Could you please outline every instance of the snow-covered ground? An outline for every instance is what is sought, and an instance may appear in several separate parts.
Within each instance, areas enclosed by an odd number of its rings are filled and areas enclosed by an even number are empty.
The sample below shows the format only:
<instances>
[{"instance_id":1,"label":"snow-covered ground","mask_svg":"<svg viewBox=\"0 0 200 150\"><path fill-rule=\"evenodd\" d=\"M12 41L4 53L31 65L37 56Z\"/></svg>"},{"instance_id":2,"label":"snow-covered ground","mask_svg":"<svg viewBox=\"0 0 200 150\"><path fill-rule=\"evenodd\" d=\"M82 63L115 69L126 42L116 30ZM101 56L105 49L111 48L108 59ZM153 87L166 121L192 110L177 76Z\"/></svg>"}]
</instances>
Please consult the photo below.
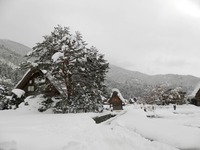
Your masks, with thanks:
<instances>
[{"instance_id":1,"label":"snow-covered ground","mask_svg":"<svg viewBox=\"0 0 200 150\"><path fill-rule=\"evenodd\" d=\"M163 107L157 106L155 112L145 112L139 107L133 105L131 106L126 106L122 112L115 112L119 115L97 125L92 118L93 117L102 114L92 113L70 114L52 114L51 112L37 113L28 109L8 110L0 111L0 150L95 150L123 150L175 150L179 149L184 150L200 150L200 107L196 107L191 105L186 105L178 106L176 111L173 110L172 106L167 106ZM152 118L146 117L147 115L156 116Z\"/></svg>"}]
</instances>

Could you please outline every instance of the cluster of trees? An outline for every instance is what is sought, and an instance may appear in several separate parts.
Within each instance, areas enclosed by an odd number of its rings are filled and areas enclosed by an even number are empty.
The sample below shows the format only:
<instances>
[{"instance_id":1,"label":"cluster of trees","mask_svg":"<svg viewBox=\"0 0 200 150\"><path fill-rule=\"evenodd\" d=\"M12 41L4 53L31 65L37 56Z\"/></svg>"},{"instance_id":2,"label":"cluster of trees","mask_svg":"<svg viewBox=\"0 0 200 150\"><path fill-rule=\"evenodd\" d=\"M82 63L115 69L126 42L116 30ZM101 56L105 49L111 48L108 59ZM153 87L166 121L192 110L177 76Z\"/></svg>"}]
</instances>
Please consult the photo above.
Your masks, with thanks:
<instances>
[{"instance_id":1,"label":"cluster of trees","mask_svg":"<svg viewBox=\"0 0 200 150\"><path fill-rule=\"evenodd\" d=\"M79 32L71 33L68 27L56 26L49 36L44 36L44 40L36 45L31 52L27 54L27 61L21 64L21 69L14 69L7 64L0 61L0 84L8 84L13 85L20 80L24 73L28 68L37 68L43 70L45 70L53 76L57 80L61 81L65 86L67 92L63 94L62 100L56 107L56 112L76 112L81 107L88 111L100 110L99 106L101 106L104 97L109 97L110 95L105 84L106 73L108 72L109 65L107 61L105 60L103 55L98 52L97 48L93 47L88 47L82 36ZM143 97L145 102L151 104L155 103L159 104L163 104L176 103L180 104L185 103L185 93L182 88L168 88L160 86L155 87L137 82L136 80L122 84L111 80L106 83L112 88L117 86L127 100L131 97ZM4 99L5 95L1 93L0 99ZM0 45L0 48L4 49L6 48ZM39 88L42 89L43 87Z\"/></svg>"},{"instance_id":2,"label":"cluster of trees","mask_svg":"<svg viewBox=\"0 0 200 150\"><path fill-rule=\"evenodd\" d=\"M0 83L1 85L5 85L9 87L10 88L12 88L14 84L16 84L20 79L24 72L20 70L17 68L15 68L15 69L11 67L11 66L6 63L0 61Z\"/></svg>"},{"instance_id":3,"label":"cluster of trees","mask_svg":"<svg viewBox=\"0 0 200 150\"><path fill-rule=\"evenodd\" d=\"M0 83L0 110L7 109L8 105L7 107L8 101L9 100L5 97L8 95L8 89L5 85L1 85Z\"/></svg>"},{"instance_id":4,"label":"cluster of trees","mask_svg":"<svg viewBox=\"0 0 200 150\"><path fill-rule=\"evenodd\" d=\"M145 102L149 103L150 104L158 104L163 105L172 103L173 104L182 104L186 103L186 91L185 93L181 87L171 88L169 89L165 87L160 86L156 86L158 87L152 88L153 89L144 96Z\"/></svg>"},{"instance_id":5,"label":"cluster of trees","mask_svg":"<svg viewBox=\"0 0 200 150\"><path fill-rule=\"evenodd\" d=\"M56 26L49 36L44 36L44 41L36 45L31 53L27 54L28 60L21 65L21 68L32 68L36 67L40 69L47 70L54 78L63 82L67 91L62 98L64 99L56 106L57 111L66 112L77 111L81 105L89 111L98 109L102 102L102 98L106 95L106 87L104 83L106 74L108 70L109 65L105 59L104 60L104 55L100 54L96 48L92 46L93 47L88 48L79 31L74 34L70 33L70 29L66 27Z\"/></svg>"}]
</instances>

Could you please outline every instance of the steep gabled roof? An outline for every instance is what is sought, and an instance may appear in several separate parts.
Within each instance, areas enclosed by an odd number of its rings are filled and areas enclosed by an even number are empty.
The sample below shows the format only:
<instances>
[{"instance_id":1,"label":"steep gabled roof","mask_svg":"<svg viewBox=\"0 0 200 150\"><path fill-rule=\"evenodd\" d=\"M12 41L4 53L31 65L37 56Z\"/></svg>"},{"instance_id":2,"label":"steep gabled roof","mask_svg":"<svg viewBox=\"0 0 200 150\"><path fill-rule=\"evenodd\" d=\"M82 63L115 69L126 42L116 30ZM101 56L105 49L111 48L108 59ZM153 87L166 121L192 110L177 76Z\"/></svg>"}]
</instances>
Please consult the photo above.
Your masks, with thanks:
<instances>
[{"instance_id":1,"label":"steep gabled roof","mask_svg":"<svg viewBox=\"0 0 200 150\"><path fill-rule=\"evenodd\" d=\"M109 98L108 103L116 103L118 101L122 101L120 102L125 103L125 100L122 96L119 90L117 89L112 89L112 93L110 99Z\"/></svg>"},{"instance_id":2,"label":"steep gabled roof","mask_svg":"<svg viewBox=\"0 0 200 150\"><path fill-rule=\"evenodd\" d=\"M29 79L30 81L31 76L32 78L33 73L37 72L36 71L35 69L31 69L27 70L27 71L19 82L18 82L14 88L17 89L17 88L21 89L26 83Z\"/></svg>"},{"instance_id":3,"label":"steep gabled roof","mask_svg":"<svg viewBox=\"0 0 200 150\"><path fill-rule=\"evenodd\" d=\"M121 93L118 89L114 88L115 89L112 89L111 99L114 95L115 92L116 94L116 96L124 103L125 103L125 99L123 97Z\"/></svg>"},{"instance_id":4,"label":"steep gabled roof","mask_svg":"<svg viewBox=\"0 0 200 150\"><path fill-rule=\"evenodd\" d=\"M54 77L51 74L51 73L45 70L37 69L29 69L24 75L20 81L16 84L15 88L22 89L25 85L31 78L31 77L37 73L44 75L44 77L46 77L55 88L61 95L64 98L66 98L67 90L65 84L62 80L58 80Z\"/></svg>"},{"instance_id":5,"label":"steep gabled roof","mask_svg":"<svg viewBox=\"0 0 200 150\"><path fill-rule=\"evenodd\" d=\"M46 76L53 85L62 96L62 97L66 97L67 91L64 81L60 80L58 80L54 77L50 74L52 73L47 72L45 76Z\"/></svg>"},{"instance_id":6,"label":"steep gabled roof","mask_svg":"<svg viewBox=\"0 0 200 150\"><path fill-rule=\"evenodd\" d=\"M199 89L196 94L195 97L196 99L200 100L200 89Z\"/></svg>"}]
</instances>

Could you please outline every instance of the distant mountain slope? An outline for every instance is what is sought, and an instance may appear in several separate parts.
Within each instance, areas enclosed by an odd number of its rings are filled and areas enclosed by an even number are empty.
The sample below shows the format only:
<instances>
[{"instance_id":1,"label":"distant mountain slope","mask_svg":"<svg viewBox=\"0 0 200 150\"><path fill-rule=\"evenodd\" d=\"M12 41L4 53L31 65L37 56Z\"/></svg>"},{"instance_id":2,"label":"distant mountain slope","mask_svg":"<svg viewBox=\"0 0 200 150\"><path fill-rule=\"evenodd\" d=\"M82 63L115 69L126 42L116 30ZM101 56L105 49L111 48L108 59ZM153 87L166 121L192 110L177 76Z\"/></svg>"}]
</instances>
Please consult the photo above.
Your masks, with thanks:
<instances>
[{"instance_id":1,"label":"distant mountain slope","mask_svg":"<svg viewBox=\"0 0 200 150\"><path fill-rule=\"evenodd\" d=\"M187 94L191 94L200 81L200 78L189 75L177 75L173 74L161 75L149 75L141 73L140 72L127 70L113 65L110 65L110 69L108 73L107 74L107 83L110 88L117 88L121 91L125 98L129 98L135 96L141 96L147 91L151 89L156 86L160 86L161 85L167 87L167 88L182 87L185 92L187 92Z\"/></svg>"},{"instance_id":2,"label":"distant mountain slope","mask_svg":"<svg viewBox=\"0 0 200 150\"><path fill-rule=\"evenodd\" d=\"M4 39L0 39L0 45L2 49L3 47L9 50L22 56L23 56L29 52L30 50L31 52L31 48L28 47L22 44L9 40Z\"/></svg>"},{"instance_id":3,"label":"distant mountain slope","mask_svg":"<svg viewBox=\"0 0 200 150\"><path fill-rule=\"evenodd\" d=\"M167 87L167 88L182 87L185 92L187 92L187 94L191 94L194 90L196 86L200 83L200 78L188 75L175 75L171 74L165 75L149 75L134 71L127 70L113 65L110 65L110 69L108 73L107 72L107 76L106 85L107 83L109 89L116 88L117 88L121 91L122 95L126 98L128 98L136 96L142 96L156 86L160 86L161 85ZM16 67L24 60L23 56L28 53L31 49L31 48L16 42L8 40L4 40L0 39L0 79L6 77L4 78L11 79L13 83L17 81L23 76L23 72L13 72Z\"/></svg>"},{"instance_id":4,"label":"distant mountain slope","mask_svg":"<svg viewBox=\"0 0 200 150\"><path fill-rule=\"evenodd\" d=\"M13 68L17 67L24 59L23 56L29 52L30 50L31 52L31 48L28 47L19 43L13 41L2 39L0 39L0 60L2 63L6 63L7 64Z\"/></svg>"},{"instance_id":5,"label":"distant mountain slope","mask_svg":"<svg viewBox=\"0 0 200 150\"><path fill-rule=\"evenodd\" d=\"M21 76L23 76L23 71L15 69L19 66L20 62L21 63L25 60L24 57L25 53L26 54L32 49L28 47L19 43L13 41L0 39L0 84L3 84L8 86L12 88L12 87L16 82L20 80Z\"/></svg>"}]
</instances>

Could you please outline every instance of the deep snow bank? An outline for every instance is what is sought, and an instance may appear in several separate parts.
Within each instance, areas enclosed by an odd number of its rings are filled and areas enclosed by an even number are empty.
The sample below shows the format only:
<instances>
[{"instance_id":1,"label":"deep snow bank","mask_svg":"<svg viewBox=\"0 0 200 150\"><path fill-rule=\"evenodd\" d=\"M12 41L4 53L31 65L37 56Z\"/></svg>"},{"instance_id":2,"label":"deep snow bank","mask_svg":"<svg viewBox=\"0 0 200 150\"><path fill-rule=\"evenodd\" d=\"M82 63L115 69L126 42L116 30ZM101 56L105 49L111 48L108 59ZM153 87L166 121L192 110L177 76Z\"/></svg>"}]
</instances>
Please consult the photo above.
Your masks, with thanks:
<instances>
[{"instance_id":1,"label":"deep snow bank","mask_svg":"<svg viewBox=\"0 0 200 150\"><path fill-rule=\"evenodd\" d=\"M130 130L132 130L146 138L155 141L168 144L181 149L200 149L200 141L199 143L200 135L200 108L195 106L187 105L188 106L184 105L182 106L178 106L178 110L174 111L168 107L164 108L157 109L154 113L155 115L159 115L159 118L148 118L145 116L149 113L147 111L147 113L140 109L130 109L129 107L129 111L125 114L116 120L115 120L111 123L114 125L119 125Z\"/></svg>"},{"instance_id":2,"label":"deep snow bank","mask_svg":"<svg viewBox=\"0 0 200 150\"><path fill-rule=\"evenodd\" d=\"M146 117L147 113L137 107L129 106L131 107L125 107L124 111L118 113L117 117L112 118L104 123L96 124L92 118L97 114L93 113L73 114L56 114L40 113L26 109L23 107L17 110L12 110L0 111L0 149L5 150L49 150L109 150L113 149L118 150L124 149L129 150L177 150L177 147L183 149L200 149L199 141L200 137L200 112L199 108L191 106L178 106L175 113L170 107L158 108L153 112L161 117L151 119Z\"/></svg>"}]
</instances>

